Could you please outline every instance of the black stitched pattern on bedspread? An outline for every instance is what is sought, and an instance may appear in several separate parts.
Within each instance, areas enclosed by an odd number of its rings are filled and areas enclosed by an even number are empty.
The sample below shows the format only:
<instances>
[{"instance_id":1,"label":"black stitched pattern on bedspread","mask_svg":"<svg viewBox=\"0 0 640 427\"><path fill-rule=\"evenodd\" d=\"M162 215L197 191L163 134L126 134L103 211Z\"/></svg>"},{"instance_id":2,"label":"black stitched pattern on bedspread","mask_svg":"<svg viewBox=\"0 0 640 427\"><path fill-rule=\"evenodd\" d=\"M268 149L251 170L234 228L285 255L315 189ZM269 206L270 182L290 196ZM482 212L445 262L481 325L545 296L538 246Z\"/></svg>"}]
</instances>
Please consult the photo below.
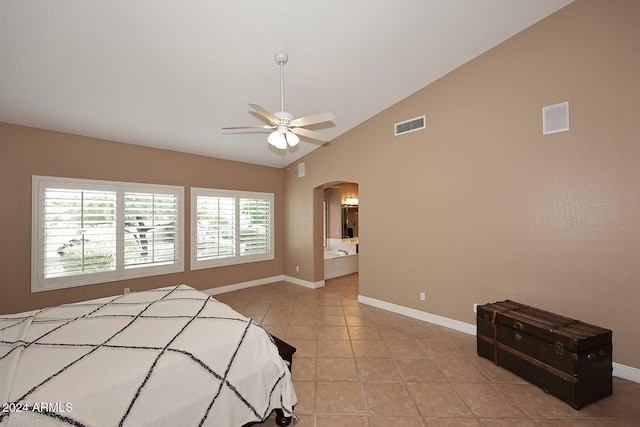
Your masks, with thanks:
<instances>
[{"instance_id":1,"label":"black stitched pattern on bedspread","mask_svg":"<svg viewBox=\"0 0 640 427\"><path fill-rule=\"evenodd\" d=\"M276 406L289 415L296 400L288 370L280 358L270 337L260 326L207 295L185 285L170 287L81 303L57 306L21 315L0 317L0 424L27 425L37 417L40 424L83 426L120 425L243 425L249 422L264 420Z\"/></svg>"}]
</instances>

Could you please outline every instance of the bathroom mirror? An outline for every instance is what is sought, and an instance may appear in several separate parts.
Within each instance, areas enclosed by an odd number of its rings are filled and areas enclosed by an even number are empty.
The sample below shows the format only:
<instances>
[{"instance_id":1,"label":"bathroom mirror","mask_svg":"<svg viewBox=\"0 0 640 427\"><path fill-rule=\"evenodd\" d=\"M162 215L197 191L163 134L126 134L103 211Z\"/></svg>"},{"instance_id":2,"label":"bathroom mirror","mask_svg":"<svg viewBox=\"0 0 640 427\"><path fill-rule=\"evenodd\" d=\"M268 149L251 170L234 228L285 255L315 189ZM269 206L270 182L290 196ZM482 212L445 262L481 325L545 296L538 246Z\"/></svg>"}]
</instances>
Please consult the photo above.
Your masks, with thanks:
<instances>
[{"instance_id":1,"label":"bathroom mirror","mask_svg":"<svg viewBox=\"0 0 640 427\"><path fill-rule=\"evenodd\" d=\"M350 238L358 238L358 206L352 206L342 205L342 230L343 228L342 237L343 239Z\"/></svg>"}]
</instances>

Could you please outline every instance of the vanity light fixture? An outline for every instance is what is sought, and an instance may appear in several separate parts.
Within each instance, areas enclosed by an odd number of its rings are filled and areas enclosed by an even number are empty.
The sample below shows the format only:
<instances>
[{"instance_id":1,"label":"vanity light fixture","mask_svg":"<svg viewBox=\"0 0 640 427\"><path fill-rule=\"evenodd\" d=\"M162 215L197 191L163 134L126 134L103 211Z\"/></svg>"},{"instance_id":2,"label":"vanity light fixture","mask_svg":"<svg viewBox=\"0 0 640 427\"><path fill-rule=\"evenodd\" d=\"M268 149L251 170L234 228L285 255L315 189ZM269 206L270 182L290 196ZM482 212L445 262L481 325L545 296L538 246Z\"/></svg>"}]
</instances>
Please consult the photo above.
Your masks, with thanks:
<instances>
[{"instance_id":1,"label":"vanity light fixture","mask_svg":"<svg viewBox=\"0 0 640 427\"><path fill-rule=\"evenodd\" d=\"M348 205L358 205L359 203L359 199L357 198L352 197L348 197L346 198L345 199L345 204Z\"/></svg>"}]
</instances>

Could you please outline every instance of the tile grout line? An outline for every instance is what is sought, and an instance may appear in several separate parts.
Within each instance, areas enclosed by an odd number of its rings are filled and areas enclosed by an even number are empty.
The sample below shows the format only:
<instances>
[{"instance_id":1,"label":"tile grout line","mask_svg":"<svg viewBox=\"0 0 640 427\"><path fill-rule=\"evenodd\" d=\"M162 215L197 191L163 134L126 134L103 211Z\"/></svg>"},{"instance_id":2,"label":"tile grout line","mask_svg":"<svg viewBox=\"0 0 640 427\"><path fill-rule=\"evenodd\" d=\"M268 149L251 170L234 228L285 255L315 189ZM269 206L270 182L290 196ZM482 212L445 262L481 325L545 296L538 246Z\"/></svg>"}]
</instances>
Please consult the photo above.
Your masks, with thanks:
<instances>
[{"instance_id":1,"label":"tile grout line","mask_svg":"<svg viewBox=\"0 0 640 427\"><path fill-rule=\"evenodd\" d=\"M367 414L367 424L369 424L370 409L368 403L365 392L364 387L363 381L361 381L360 372L358 365L355 360L356 358L355 352L353 346L353 342L350 329L346 321L346 316L344 313L344 305L343 308L343 315L345 319L345 322L349 339L349 346L350 346L353 358L353 362L355 366L356 374L356 379L359 385L361 394L363 400L366 416Z\"/></svg>"},{"instance_id":2,"label":"tile grout line","mask_svg":"<svg viewBox=\"0 0 640 427\"><path fill-rule=\"evenodd\" d=\"M423 340L418 340L418 344L425 352L430 361L433 363L436 368L441 374L445 380L445 381L458 397L465 405L469 410L473 418L477 421L479 425L483 425L480 419L479 415L476 414L471 407L451 383L445 374L443 373L441 368L437 362L431 357L421 341ZM448 338L447 341L451 342Z\"/></svg>"}]
</instances>

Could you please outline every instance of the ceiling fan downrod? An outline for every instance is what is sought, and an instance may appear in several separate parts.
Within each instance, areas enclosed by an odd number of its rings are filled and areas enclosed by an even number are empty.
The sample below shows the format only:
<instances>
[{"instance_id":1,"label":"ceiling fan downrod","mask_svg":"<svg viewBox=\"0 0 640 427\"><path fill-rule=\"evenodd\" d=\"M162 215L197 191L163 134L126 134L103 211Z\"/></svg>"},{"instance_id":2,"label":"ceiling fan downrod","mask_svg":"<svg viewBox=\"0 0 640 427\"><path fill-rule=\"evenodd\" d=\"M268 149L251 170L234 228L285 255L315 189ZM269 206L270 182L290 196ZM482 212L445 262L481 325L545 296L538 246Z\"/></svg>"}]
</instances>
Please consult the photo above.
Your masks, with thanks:
<instances>
[{"instance_id":1,"label":"ceiling fan downrod","mask_svg":"<svg viewBox=\"0 0 640 427\"><path fill-rule=\"evenodd\" d=\"M281 107L280 111L285 112L284 103L284 66L288 61L288 54L283 51L277 51L274 56L275 61L280 67L280 93Z\"/></svg>"}]
</instances>

